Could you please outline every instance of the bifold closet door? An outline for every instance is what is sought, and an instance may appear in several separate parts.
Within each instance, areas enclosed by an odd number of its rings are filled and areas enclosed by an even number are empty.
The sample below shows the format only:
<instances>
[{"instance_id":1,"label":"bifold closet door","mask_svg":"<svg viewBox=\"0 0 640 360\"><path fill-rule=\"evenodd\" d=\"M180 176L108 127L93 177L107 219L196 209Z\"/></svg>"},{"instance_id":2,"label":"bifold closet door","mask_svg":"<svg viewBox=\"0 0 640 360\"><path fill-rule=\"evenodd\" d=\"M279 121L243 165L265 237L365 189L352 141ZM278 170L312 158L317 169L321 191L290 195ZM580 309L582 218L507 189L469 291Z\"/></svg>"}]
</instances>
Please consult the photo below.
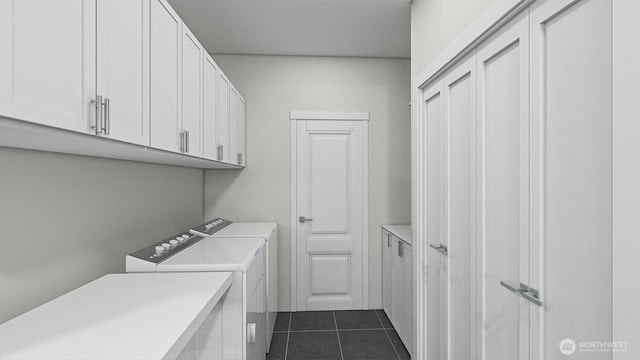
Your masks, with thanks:
<instances>
[{"instance_id":1,"label":"bifold closet door","mask_svg":"<svg viewBox=\"0 0 640 360\"><path fill-rule=\"evenodd\" d=\"M478 274L480 313L480 342L481 358L488 360L511 360L528 358L529 330L529 302L518 294L521 283L528 284L529 272L529 150L529 92L529 38L528 11L524 11L479 48L477 54L478 78L478 105L479 159L478 176L480 183L479 205L480 217L478 229L479 243L481 247L481 268Z\"/></svg>"},{"instance_id":2,"label":"bifold closet door","mask_svg":"<svg viewBox=\"0 0 640 360\"><path fill-rule=\"evenodd\" d=\"M444 295L447 320L447 359L454 360L462 359L469 360L476 360L476 240L476 89L476 59L474 51L468 58L462 61L445 74L443 92L445 124L445 167L444 171L446 199L444 209L444 216L446 220L445 239L444 245L448 248L447 255L442 257L444 262L443 275L446 290Z\"/></svg>"},{"instance_id":3,"label":"bifold closet door","mask_svg":"<svg viewBox=\"0 0 640 360\"><path fill-rule=\"evenodd\" d=\"M444 282L442 276L443 254L431 248L441 246L445 240L444 196L445 143L444 145L445 131L443 99L442 89L443 85L442 78L433 83L423 91L424 109L420 116L426 132L426 145L424 150L426 155L426 199L426 241L428 245L425 250L425 256L427 264L426 289L426 328L426 348L428 359L440 360L446 358L446 314L444 310Z\"/></svg>"},{"instance_id":4,"label":"bifold closet door","mask_svg":"<svg viewBox=\"0 0 640 360\"><path fill-rule=\"evenodd\" d=\"M571 351L576 359L610 360L613 354L607 349L585 349L579 342L608 342L612 340L612 135L612 0L550 0L533 4L531 11L531 29L532 189L531 286L539 289L545 307L532 306L532 314L536 321L532 333L532 359L564 359Z\"/></svg>"}]
</instances>

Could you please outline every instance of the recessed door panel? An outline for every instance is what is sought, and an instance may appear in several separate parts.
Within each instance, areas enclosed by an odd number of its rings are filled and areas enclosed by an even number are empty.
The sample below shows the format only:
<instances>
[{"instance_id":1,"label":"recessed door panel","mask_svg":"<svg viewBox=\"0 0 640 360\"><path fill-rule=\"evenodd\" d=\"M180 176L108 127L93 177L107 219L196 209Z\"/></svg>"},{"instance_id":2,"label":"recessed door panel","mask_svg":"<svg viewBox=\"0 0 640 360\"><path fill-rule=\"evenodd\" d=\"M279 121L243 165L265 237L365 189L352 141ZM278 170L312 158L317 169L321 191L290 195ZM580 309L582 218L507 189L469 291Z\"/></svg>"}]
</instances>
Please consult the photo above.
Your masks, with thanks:
<instances>
[{"instance_id":1,"label":"recessed door panel","mask_svg":"<svg viewBox=\"0 0 640 360\"><path fill-rule=\"evenodd\" d=\"M351 288L349 272L351 267L349 254L337 255L315 255L311 254L309 260L310 267L309 272L310 276L309 281L310 285L310 297L327 295L338 296L351 296Z\"/></svg>"},{"instance_id":2,"label":"recessed door panel","mask_svg":"<svg viewBox=\"0 0 640 360\"><path fill-rule=\"evenodd\" d=\"M559 346L564 339L571 339L575 344L573 357L584 359L611 359L613 353L607 349L588 349L579 346L581 342L608 342L612 340L612 269L612 177L612 35L611 12L612 0L588 0L578 2L559 1L543 4L532 10L532 39L537 45L533 53L532 74L535 89L532 93L532 106L536 140L533 144L535 160L532 164L536 172L533 197L536 201L533 217L534 233L532 250L532 277L541 292L546 307L535 310L541 318L539 350L535 349L543 359L564 359Z\"/></svg>"},{"instance_id":3,"label":"recessed door panel","mask_svg":"<svg viewBox=\"0 0 640 360\"><path fill-rule=\"evenodd\" d=\"M482 250L481 291L482 313L481 326L482 358L488 360L528 358L528 303L518 293L503 286L501 282L518 289L520 283L528 283L528 197L529 193L528 176L528 133L528 27L524 13L509 26L497 34L478 51L478 87L479 99L478 113L481 130L480 142L481 150L481 195L482 221L480 231Z\"/></svg>"}]
</instances>

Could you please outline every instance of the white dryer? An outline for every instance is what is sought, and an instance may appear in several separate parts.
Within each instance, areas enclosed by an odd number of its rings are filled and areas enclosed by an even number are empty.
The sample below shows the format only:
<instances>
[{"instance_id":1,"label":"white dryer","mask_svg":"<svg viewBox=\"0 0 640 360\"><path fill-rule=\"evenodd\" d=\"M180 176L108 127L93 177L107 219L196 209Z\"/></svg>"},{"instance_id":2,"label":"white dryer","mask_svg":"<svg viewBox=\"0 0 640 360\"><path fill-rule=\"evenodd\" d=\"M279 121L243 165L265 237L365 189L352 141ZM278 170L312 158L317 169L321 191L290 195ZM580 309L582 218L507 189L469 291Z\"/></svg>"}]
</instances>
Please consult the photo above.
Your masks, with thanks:
<instances>
[{"instance_id":1,"label":"white dryer","mask_svg":"<svg viewBox=\"0 0 640 360\"><path fill-rule=\"evenodd\" d=\"M225 359L264 360L266 356L267 332L265 280L265 239L255 237L239 238L215 238L203 237L192 234L182 233L126 256L126 272L233 272L233 283L222 301L223 339L223 351Z\"/></svg>"},{"instance_id":2,"label":"white dryer","mask_svg":"<svg viewBox=\"0 0 640 360\"><path fill-rule=\"evenodd\" d=\"M220 237L229 238L261 238L265 240L266 244L266 263L265 270L267 310L267 352L269 351L278 311L278 231L276 222L231 222L218 218L191 229L191 233L201 236L206 236L216 238Z\"/></svg>"}]
</instances>

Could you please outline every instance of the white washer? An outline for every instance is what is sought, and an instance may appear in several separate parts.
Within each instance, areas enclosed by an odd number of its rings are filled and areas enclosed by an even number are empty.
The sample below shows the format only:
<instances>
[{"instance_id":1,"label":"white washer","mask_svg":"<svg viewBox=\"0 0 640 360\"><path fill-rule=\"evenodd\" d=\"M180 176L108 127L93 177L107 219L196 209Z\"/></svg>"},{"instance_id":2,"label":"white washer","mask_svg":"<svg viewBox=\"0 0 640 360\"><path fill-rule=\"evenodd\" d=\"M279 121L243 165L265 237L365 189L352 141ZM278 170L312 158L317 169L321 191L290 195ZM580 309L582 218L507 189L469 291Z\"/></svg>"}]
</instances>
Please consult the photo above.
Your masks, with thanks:
<instances>
[{"instance_id":1,"label":"white washer","mask_svg":"<svg viewBox=\"0 0 640 360\"><path fill-rule=\"evenodd\" d=\"M224 359L262 360L266 359L266 325L265 262L265 241L261 238L205 238L192 234L182 233L128 255L126 259L126 272L233 272L233 282L222 302L223 338Z\"/></svg>"},{"instance_id":2,"label":"white washer","mask_svg":"<svg viewBox=\"0 0 640 360\"><path fill-rule=\"evenodd\" d=\"M231 223L227 221L218 218L191 229L191 233L201 236L206 236L216 238L220 237L231 238L244 238L248 237L265 239L266 245L266 264L265 269L267 310L267 352L269 351L278 311L278 237L277 224L274 222L251 222L243 223L235 222Z\"/></svg>"}]
</instances>

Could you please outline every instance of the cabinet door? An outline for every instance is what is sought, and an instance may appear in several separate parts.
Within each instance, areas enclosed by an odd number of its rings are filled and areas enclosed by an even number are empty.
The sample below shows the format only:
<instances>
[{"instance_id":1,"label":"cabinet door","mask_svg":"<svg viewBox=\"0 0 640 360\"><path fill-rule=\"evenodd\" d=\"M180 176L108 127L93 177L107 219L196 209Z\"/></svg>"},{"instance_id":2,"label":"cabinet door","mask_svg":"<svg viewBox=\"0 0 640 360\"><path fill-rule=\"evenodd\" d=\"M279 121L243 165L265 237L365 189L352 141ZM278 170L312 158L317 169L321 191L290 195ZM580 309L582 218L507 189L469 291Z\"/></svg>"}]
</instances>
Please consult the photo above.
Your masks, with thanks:
<instances>
[{"instance_id":1,"label":"cabinet door","mask_svg":"<svg viewBox=\"0 0 640 360\"><path fill-rule=\"evenodd\" d=\"M402 340L404 337L404 332L405 328L404 323L404 275L403 247L403 243L394 236L392 234L393 260L393 270L392 274L393 278L393 313L391 321Z\"/></svg>"},{"instance_id":2,"label":"cabinet door","mask_svg":"<svg viewBox=\"0 0 640 360\"><path fill-rule=\"evenodd\" d=\"M182 151L191 155L198 156L203 156L202 133L202 84L203 80L202 69L202 63L204 50L198 41L185 25L183 25L182 50L182 122L183 142Z\"/></svg>"},{"instance_id":3,"label":"cabinet door","mask_svg":"<svg viewBox=\"0 0 640 360\"><path fill-rule=\"evenodd\" d=\"M203 64L203 148L205 158L213 160L218 160L217 147L218 146L217 139L217 90L218 68L216 64L208 54L205 54Z\"/></svg>"},{"instance_id":4,"label":"cabinet door","mask_svg":"<svg viewBox=\"0 0 640 360\"><path fill-rule=\"evenodd\" d=\"M444 270L443 279L446 283L446 290L444 295L447 320L447 353L449 359L476 359L476 248L476 200L476 160L476 59L475 52L451 69L444 75L445 133L446 155L444 176L446 198L444 212L446 220L445 239L444 243L448 248L448 254L444 258Z\"/></svg>"},{"instance_id":5,"label":"cabinet door","mask_svg":"<svg viewBox=\"0 0 640 360\"><path fill-rule=\"evenodd\" d=\"M243 97L239 94L237 105L238 109L237 116L237 132L237 145L238 161L238 165L245 166L246 164L246 103Z\"/></svg>"},{"instance_id":6,"label":"cabinet door","mask_svg":"<svg viewBox=\"0 0 640 360\"><path fill-rule=\"evenodd\" d=\"M426 191L426 241L428 245L439 246L444 240L444 192L443 188L444 162L444 133L443 80L438 79L423 91L422 98L424 102L424 109L421 120L425 125L427 143L425 147L425 155L427 164ZM446 340L445 323L446 319L443 309L444 283L442 278L443 254L431 248L427 248L426 253L427 270L425 287L427 295L426 303L426 319L422 319L426 325L426 359L442 360L446 357L446 348L443 344Z\"/></svg>"},{"instance_id":7,"label":"cabinet door","mask_svg":"<svg viewBox=\"0 0 640 360\"><path fill-rule=\"evenodd\" d=\"M8 117L75 131L87 133L91 131L91 119L94 114L90 101L95 100L96 58L96 13L95 0L68 0L50 1L28 0L0 0L0 75L0 115Z\"/></svg>"},{"instance_id":8,"label":"cabinet door","mask_svg":"<svg viewBox=\"0 0 640 360\"><path fill-rule=\"evenodd\" d=\"M543 359L565 358L559 347L562 341L564 351L580 359L611 359L612 352L577 348L580 342L599 341L612 342L612 176L612 15L612 0L585 0L578 2L564 0L539 2L531 9L531 101L532 137L531 286L539 290L545 307L533 306L532 357ZM571 339L574 343L567 344L563 339ZM630 339L614 339L622 342Z\"/></svg>"},{"instance_id":9,"label":"cabinet door","mask_svg":"<svg viewBox=\"0 0 640 360\"><path fill-rule=\"evenodd\" d=\"M104 113L103 125L96 132L101 136L142 145L149 145L149 92L150 88L149 77L150 66L149 51L149 0L97 0L97 94L103 97L110 104Z\"/></svg>"},{"instance_id":10,"label":"cabinet door","mask_svg":"<svg viewBox=\"0 0 640 360\"><path fill-rule=\"evenodd\" d=\"M480 207L483 211L479 225L479 240L482 247L481 271L479 280L481 308L481 354L483 359L528 359L529 348L529 302L516 292L502 286L501 282L518 290L520 283L528 283L529 275L529 95L529 44L528 11L525 11L486 42L477 52L478 86L479 155Z\"/></svg>"},{"instance_id":11,"label":"cabinet door","mask_svg":"<svg viewBox=\"0 0 640 360\"><path fill-rule=\"evenodd\" d=\"M412 270L413 259L412 256L412 250L411 246L405 244L403 252L403 309L403 341L407 350L411 353L413 345L413 295Z\"/></svg>"},{"instance_id":12,"label":"cabinet door","mask_svg":"<svg viewBox=\"0 0 640 360\"><path fill-rule=\"evenodd\" d=\"M151 97L150 128L151 134L150 145L156 148L176 152L180 151L180 133L182 125L181 91L182 79L182 59L181 55L182 23L178 16L165 0L151 0L151 30L150 35Z\"/></svg>"},{"instance_id":13,"label":"cabinet door","mask_svg":"<svg viewBox=\"0 0 640 360\"><path fill-rule=\"evenodd\" d=\"M217 137L218 147L217 151L218 153L218 160L225 162L229 162L229 154L228 150L229 146L229 93L230 85L229 81L222 71L218 71L218 88L217 95L218 119L217 117L218 125Z\"/></svg>"},{"instance_id":14,"label":"cabinet door","mask_svg":"<svg viewBox=\"0 0 640 360\"><path fill-rule=\"evenodd\" d=\"M238 97L239 95L237 90L231 84L229 94L229 137L228 162L234 164L238 164L237 137L238 106Z\"/></svg>"},{"instance_id":15,"label":"cabinet door","mask_svg":"<svg viewBox=\"0 0 640 360\"><path fill-rule=\"evenodd\" d=\"M393 272L392 265L393 267L393 259L391 234L386 231L382 231L382 243L383 265L383 308L388 318L393 322L392 318L393 316L393 290L392 286Z\"/></svg>"}]
</instances>

